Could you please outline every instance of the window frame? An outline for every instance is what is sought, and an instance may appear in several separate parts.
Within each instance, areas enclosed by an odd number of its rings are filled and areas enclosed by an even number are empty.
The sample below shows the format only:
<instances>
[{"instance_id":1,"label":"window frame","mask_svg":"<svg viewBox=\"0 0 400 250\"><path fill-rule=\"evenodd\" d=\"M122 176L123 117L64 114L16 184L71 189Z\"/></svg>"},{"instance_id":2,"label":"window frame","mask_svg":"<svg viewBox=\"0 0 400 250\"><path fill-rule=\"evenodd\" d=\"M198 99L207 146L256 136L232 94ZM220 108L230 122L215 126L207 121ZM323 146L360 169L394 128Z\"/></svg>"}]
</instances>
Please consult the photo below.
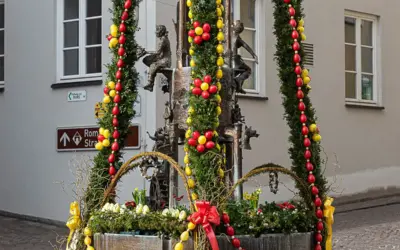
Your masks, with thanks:
<instances>
[{"instance_id":1,"label":"window frame","mask_svg":"<svg viewBox=\"0 0 400 250\"><path fill-rule=\"evenodd\" d=\"M355 31L355 40L356 38L355 44L346 42L344 36L344 46L349 45L356 46L356 71L352 71L344 69L345 75L347 72L356 73L356 98L345 98L346 104L356 104L370 106L380 106L382 101L381 90L380 67L380 50L379 27L379 17L372 14L368 14L347 10L345 10L344 17L353 18L356 20ZM368 47L373 49L372 58L372 68L373 74L372 82L373 80L372 89L373 93L372 100L366 100L362 99L362 74L370 74L368 73L362 73L362 47ZM361 42L361 23L363 20L372 22L372 46L362 45ZM345 29L345 25L343 28Z\"/></svg>"},{"instance_id":2,"label":"window frame","mask_svg":"<svg viewBox=\"0 0 400 250\"><path fill-rule=\"evenodd\" d=\"M240 20L240 9L240 1L255 1L255 28L245 28L245 30L255 32L255 48L252 48L256 54L258 58L258 64L255 64L254 71L252 73L254 77L254 89L244 89L246 92L246 94L237 94L240 96L259 97L266 98L266 83L265 85L266 77L266 42L267 44L266 35L266 17L265 13L267 12L266 5L266 1L252 0L233 0L233 20ZM243 57L243 60L255 62L256 61L252 58Z\"/></svg>"},{"instance_id":3,"label":"window frame","mask_svg":"<svg viewBox=\"0 0 400 250\"><path fill-rule=\"evenodd\" d=\"M3 71L4 80L2 81L0 81L0 89L4 89L5 85L5 52L6 52L5 48L6 38L6 32L5 34L6 30L5 23L6 25L5 18L6 13L5 6L6 8L5 4L5 0L0 0L0 5L4 5L4 27L2 28L0 28L0 31L3 31L4 33L4 45L3 43L4 49L4 54L0 55L0 57L3 57L4 59L4 69L3 67L4 73Z\"/></svg>"},{"instance_id":4,"label":"window frame","mask_svg":"<svg viewBox=\"0 0 400 250\"><path fill-rule=\"evenodd\" d=\"M78 80L90 81L95 80L101 80L103 73L103 69L98 73L85 73L87 69L86 54L86 49L92 47L101 47L101 51L103 54L103 47L104 43L103 38L100 44L92 45L86 45L87 41L87 34L86 21L93 19L101 19L101 38L105 37L104 36L103 27L104 16L103 9L100 16L87 17L87 0L79 0L79 16L77 19L73 19L67 20L67 22L78 21L79 36L78 41L78 46L74 47L78 49L78 62L79 60L78 75L64 75L64 15L64 4L66 0L57 1L57 51L56 55L57 59L57 82L74 82ZM101 68L103 68L103 57L101 54Z\"/></svg>"}]
</instances>

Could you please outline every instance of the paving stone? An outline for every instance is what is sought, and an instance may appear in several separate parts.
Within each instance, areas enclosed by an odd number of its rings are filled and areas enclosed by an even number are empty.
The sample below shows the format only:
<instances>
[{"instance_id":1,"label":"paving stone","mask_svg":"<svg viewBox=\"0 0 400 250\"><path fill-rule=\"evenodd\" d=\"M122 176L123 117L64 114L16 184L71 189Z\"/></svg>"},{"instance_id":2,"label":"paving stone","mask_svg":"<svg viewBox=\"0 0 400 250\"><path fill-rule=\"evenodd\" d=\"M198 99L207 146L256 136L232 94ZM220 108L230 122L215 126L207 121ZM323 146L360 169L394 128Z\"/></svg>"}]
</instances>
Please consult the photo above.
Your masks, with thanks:
<instances>
[{"instance_id":1,"label":"paving stone","mask_svg":"<svg viewBox=\"0 0 400 250\"><path fill-rule=\"evenodd\" d=\"M59 246L57 240L64 236L68 233L68 230L65 228L34 222L26 221L18 219L0 216L0 250L40 250L55 249L52 245Z\"/></svg>"}]
</instances>

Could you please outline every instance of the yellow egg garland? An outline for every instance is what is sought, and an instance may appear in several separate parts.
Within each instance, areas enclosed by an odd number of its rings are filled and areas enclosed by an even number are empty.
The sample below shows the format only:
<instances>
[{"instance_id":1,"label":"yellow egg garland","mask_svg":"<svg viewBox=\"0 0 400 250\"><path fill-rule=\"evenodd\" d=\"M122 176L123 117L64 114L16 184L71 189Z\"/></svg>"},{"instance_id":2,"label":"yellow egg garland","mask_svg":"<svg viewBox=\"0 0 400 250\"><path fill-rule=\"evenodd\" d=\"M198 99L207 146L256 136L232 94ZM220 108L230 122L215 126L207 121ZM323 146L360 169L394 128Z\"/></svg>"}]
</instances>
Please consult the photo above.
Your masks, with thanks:
<instances>
[{"instance_id":1,"label":"yellow egg garland","mask_svg":"<svg viewBox=\"0 0 400 250\"><path fill-rule=\"evenodd\" d=\"M95 250L94 247L91 246L92 240L92 233L90 229L91 228L85 227L84 232L84 236L85 236L84 240L84 244L87 246L86 250Z\"/></svg>"},{"instance_id":2,"label":"yellow egg garland","mask_svg":"<svg viewBox=\"0 0 400 250\"><path fill-rule=\"evenodd\" d=\"M184 161L185 167L185 173L188 178L187 186L192 190L195 186L195 182L192 175L192 171L190 165L189 154L189 150L186 145L184 149L185 153ZM188 117L186 121L186 122L189 128L192 124L192 121L191 116L195 113L195 109L194 108L190 106L188 109ZM187 5L189 8L188 16L190 20L190 23L193 23L193 13L191 8L192 4L192 0L187 0ZM189 52L191 56L195 55L195 50L193 44L193 38L189 36L188 40L191 45ZM177 250L183 250L182 237L181 238L181 242L177 243L174 249ZM191 129L186 130L186 139L190 138L192 133ZM189 65L190 63L190 67L194 68L196 65L195 61L191 58ZM198 197L194 197L195 193L192 193L192 200L196 200L197 198ZM193 76L193 72L192 70L192 74ZM193 89L192 87L191 90Z\"/></svg>"},{"instance_id":3,"label":"yellow egg garland","mask_svg":"<svg viewBox=\"0 0 400 250\"><path fill-rule=\"evenodd\" d=\"M217 7L216 12L218 19L216 25L218 31L215 38L211 37L210 39L215 39L219 42L215 49L217 56L217 61L215 62L218 68L213 76L206 75L203 79L196 79L192 78L193 84L190 88L191 94L206 99L211 98L211 94L218 105L214 114L218 117L222 112L220 105L222 101L221 96L218 94L222 87L221 80L223 76L222 66L224 65L223 53L224 51L223 43L224 39L223 29L224 25L222 17L223 13L223 7L220 0L216 0ZM218 143L214 144L213 140L218 137L218 133L213 129L201 133L192 127L193 123L193 118L196 114L196 111L194 107L190 105L188 109L188 117L186 121L188 128L185 135L188 144L184 146L185 155L184 159L185 169L185 173L188 178L187 183L188 187L192 190L191 198L194 202L199 198L195 190L196 186L190 161L190 152L189 147L196 147L197 151L201 153L208 148L214 148L222 150ZM205 41L199 42L198 36L204 36L206 32L209 32L208 28L203 25L202 28L193 18L198 13L195 13L192 7L195 0L187 0L187 5L189 8L188 16L190 19L190 23L195 26L193 30L190 31L188 40L191 45L189 53L192 57L189 64L192 69L191 75L194 77L195 73L194 69L197 67L196 58L196 46L200 46ZM196 228L196 225L189 221L188 229L181 234L179 242L175 245L174 250L183 250L184 246L183 243L189 239L189 233ZM218 170L218 174L220 178L224 178L224 170L220 167ZM214 125L216 129L219 124L217 121ZM213 84L213 77L215 80L215 84Z\"/></svg>"}]
</instances>

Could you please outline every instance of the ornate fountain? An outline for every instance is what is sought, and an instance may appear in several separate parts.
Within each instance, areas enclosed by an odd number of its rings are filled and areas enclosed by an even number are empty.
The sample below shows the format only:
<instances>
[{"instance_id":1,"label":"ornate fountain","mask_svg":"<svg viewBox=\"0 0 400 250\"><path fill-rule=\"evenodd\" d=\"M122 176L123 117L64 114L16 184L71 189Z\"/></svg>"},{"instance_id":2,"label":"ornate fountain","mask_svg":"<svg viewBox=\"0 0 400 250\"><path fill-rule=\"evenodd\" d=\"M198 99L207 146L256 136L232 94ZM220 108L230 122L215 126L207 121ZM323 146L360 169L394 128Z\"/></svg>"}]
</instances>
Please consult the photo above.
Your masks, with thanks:
<instances>
[{"instance_id":1,"label":"ornate fountain","mask_svg":"<svg viewBox=\"0 0 400 250\"><path fill-rule=\"evenodd\" d=\"M142 60L144 64L148 66L148 81L145 89L152 92L155 84L155 75L160 74L163 79L161 88L164 93L168 95L168 100L165 104L164 118L165 122L164 126L157 129L153 136L148 135L155 143L153 150L161 152L170 156L175 160L179 161L178 146L183 144L185 132L187 128L186 120L187 116L189 86L192 80L190 74L190 67L187 67L187 62L190 61L189 46L185 38L185 28L187 7L179 1L177 5L177 21L175 27L177 38L177 68L170 68L172 54L167 31L165 25L157 25L158 44L156 52L146 55ZM242 59L238 49L244 48L257 60L257 56L249 45L239 36L244 29L242 21L236 20L233 24L233 29L226 28L226 39L225 64L223 68L224 77L222 83L222 99L219 131L220 137L220 143L226 147L227 170L228 176L226 183L230 186L242 177L242 149L251 150L251 138L260 136L256 130L246 124L245 118L242 114L238 100L238 94L245 94L243 87L244 82L251 76L251 69ZM161 200L168 197L168 206L173 207L178 185L176 171L167 171L168 167L153 159L142 166L142 174L147 175L148 168L154 168L153 177L147 177L151 182L150 195L152 200ZM235 188L234 199L242 199L243 195L242 185ZM231 27L231 18L228 13L225 18L225 27ZM166 178L170 181L168 187L158 191L154 188L164 186ZM227 9L230 5L230 1L226 1Z\"/></svg>"}]
</instances>

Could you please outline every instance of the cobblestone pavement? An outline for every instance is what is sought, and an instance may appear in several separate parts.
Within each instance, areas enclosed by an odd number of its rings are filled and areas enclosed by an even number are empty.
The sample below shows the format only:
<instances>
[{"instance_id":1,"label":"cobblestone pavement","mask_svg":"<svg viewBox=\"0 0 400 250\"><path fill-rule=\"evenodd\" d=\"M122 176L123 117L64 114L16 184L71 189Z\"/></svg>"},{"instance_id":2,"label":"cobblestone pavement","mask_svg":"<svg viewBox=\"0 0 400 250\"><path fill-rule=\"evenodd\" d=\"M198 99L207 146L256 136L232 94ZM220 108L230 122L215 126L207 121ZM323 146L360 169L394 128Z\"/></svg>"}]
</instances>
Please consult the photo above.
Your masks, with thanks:
<instances>
[{"instance_id":1,"label":"cobblestone pavement","mask_svg":"<svg viewBox=\"0 0 400 250\"><path fill-rule=\"evenodd\" d=\"M51 245L58 246L57 240L64 236L69 232L64 228L55 226L47 225L35 222L25 221L17 219L0 216L0 250L45 250L58 249Z\"/></svg>"},{"instance_id":2,"label":"cobblestone pavement","mask_svg":"<svg viewBox=\"0 0 400 250\"><path fill-rule=\"evenodd\" d=\"M333 241L333 250L400 250L400 204L394 205L336 214L335 219ZM31 222L10 218L0 216L0 250L48 250L55 249L52 245L57 246L57 239L67 234L68 230L60 227L41 224L36 222Z\"/></svg>"},{"instance_id":3,"label":"cobblestone pavement","mask_svg":"<svg viewBox=\"0 0 400 250\"><path fill-rule=\"evenodd\" d=\"M363 210L353 211L335 215L335 221L333 235L333 250L338 250L342 249L349 250L400 250L400 204L373 208Z\"/></svg>"}]
</instances>

